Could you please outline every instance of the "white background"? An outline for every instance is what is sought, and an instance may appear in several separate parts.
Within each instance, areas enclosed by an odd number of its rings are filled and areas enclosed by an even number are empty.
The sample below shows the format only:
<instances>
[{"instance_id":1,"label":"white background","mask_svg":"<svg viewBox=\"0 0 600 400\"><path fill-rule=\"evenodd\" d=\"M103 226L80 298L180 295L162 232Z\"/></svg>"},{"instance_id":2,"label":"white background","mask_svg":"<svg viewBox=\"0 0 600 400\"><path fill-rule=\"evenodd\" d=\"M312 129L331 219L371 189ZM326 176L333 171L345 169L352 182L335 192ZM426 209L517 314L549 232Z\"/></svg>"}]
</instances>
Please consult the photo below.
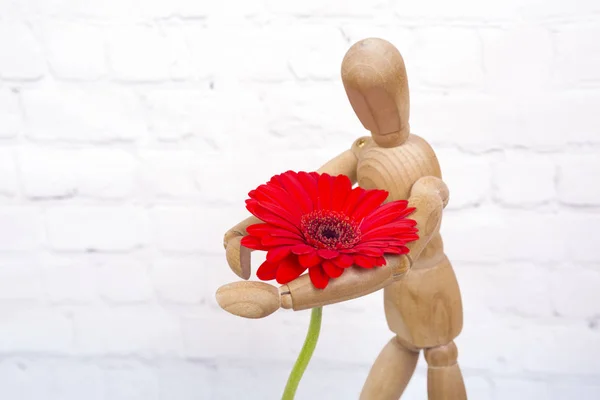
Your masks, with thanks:
<instances>
[{"instance_id":1,"label":"white background","mask_svg":"<svg viewBox=\"0 0 600 400\"><path fill-rule=\"evenodd\" d=\"M339 73L342 56L353 42L373 35L392 41L404 55L409 75L413 132L433 143L452 195L443 224L444 239L463 292L466 325L457 342L470 399L599 399L600 395L600 253L597 230L600 223L600 121L600 2L594 0L410 1L389 0L221 1L185 0L0 0L0 397L4 400L104 400L278 399L303 338L310 313L280 311L264 320L240 320L220 310L213 299L218 286L237 279L226 267L222 241L224 231L246 215L244 203L247 191L286 169L314 169L365 133L344 95ZM356 399L370 365L392 334L386 328L380 292L364 298L325 308L322 337L297 399ZM425 364L422 359L404 399L426 398Z\"/></svg>"}]
</instances>

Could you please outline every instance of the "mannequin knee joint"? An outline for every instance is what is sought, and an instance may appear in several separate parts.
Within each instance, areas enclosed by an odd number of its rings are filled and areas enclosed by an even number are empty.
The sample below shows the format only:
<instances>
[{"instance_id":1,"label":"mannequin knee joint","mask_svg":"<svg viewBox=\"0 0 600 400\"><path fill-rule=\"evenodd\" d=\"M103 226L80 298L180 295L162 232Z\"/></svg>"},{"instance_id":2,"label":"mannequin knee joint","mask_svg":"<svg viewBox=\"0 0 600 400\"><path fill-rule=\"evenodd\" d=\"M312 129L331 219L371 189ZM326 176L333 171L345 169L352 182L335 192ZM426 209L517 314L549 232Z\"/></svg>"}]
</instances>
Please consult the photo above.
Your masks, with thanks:
<instances>
[{"instance_id":1,"label":"mannequin knee joint","mask_svg":"<svg viewBox=\"0 0 600 400\"><path fill-rule=\"evenodd\" d=\"M429 367L447 367L456 364L458 355L458 351L456 346L453 341L448 344L426 349L425 348L424 355Z\"/></svg>"}]
</instances>

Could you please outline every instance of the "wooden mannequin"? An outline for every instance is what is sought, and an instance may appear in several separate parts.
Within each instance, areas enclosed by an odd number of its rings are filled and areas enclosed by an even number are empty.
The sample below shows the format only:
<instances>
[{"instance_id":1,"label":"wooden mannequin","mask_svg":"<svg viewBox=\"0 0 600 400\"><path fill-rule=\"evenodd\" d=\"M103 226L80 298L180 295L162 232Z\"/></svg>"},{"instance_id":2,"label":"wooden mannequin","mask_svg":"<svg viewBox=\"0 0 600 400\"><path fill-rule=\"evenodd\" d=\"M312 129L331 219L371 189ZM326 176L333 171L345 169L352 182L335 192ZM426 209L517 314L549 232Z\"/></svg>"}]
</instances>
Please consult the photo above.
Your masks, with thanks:
<instances>
[{"instance_id":1,"label":"wooden mannequin","mask_svg":"<svg viewBox=\"0 0 600 400\"><path fill-rule=\"evenodd\" d=\"M350 268L323 290L315 289L306 275L278 288L263 282L236 282L221 287L217 293L217 300L224 309L234 314L250 318L263 318L279 308L302 310L356 298L384 288L384 306L389 329L396 334L383 349L372 367L359 398L366 400L399 399L414 372L420 350L424 350L425 358L428 364L428 397L432 400L464 400L466 396L463 380L457 361L457 348L453 341L461 331L463 322L461 297L457 281L451 265L445 254L439 229L443 210L448 200L448 189L441 179L441 172L435 153L425 140L409 132L409 92L404 62L397 49L385 40L371 38L360 41L350 48L342 62L342 77L345 89L354 110L365 128L371 132L371 136L360 138L347 150L321 167L318 171L334 175L344 174L365 189L386 189L389 193L388 201L406 199L417 210L409 217L417 221L419 239L408 244L410 254L386 256L387 265L372 269ZM234 272L244 280L250 277L250 250L240 246L241 237L246 234L246 227L261 221L251 216L228 231L224 239L228 263Z\"/></svg>"}]
</instances>

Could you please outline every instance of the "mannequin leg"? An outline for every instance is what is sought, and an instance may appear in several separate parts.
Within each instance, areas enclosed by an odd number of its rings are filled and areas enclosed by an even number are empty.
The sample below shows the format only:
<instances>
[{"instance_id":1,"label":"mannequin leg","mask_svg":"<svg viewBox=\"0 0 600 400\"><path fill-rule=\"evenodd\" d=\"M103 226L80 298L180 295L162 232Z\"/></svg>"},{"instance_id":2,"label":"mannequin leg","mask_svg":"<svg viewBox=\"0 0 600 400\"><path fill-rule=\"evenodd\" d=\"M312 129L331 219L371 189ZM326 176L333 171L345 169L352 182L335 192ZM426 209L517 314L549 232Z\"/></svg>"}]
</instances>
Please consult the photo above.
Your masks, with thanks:
<instances>
[{"instance_id":1,"label":"mannequin leg","mask_svg":"<svg viewBox=\"0 0 600 400\"><path fill-rule=\"evenodd\" d=\"M445 345L427 349L424 352L426 360L428 364L428 400L466 400L467 397L462 375L457 361L458 351L453 341Z\"/></svg>"},{"instance_id":2,"label":"mannequin leg","mask_svg":"<svg viewBox=\"0 0 600 400\"><path fill-rule=\"evenodd\" d=\"M398 400L402 394L414 372L419 356L419 350L415 348L410 348L400 343L397 337L393 337L387 344L380 353L370 371L360 396L360 400Z\"/></svg>"}]
</instances>

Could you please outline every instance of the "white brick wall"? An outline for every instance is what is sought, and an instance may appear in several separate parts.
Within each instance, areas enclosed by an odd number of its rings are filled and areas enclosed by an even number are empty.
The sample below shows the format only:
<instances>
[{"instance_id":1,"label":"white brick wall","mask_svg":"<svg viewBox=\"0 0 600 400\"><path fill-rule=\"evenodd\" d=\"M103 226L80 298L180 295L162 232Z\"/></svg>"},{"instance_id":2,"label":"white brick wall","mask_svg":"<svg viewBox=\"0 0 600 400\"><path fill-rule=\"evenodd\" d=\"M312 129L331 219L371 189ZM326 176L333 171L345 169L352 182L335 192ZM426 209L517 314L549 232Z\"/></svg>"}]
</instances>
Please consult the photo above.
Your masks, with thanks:
<instances>
[{"instance_id":1,"label":"white brick wall","mask_svg":"<svg viewBox=\"0 0 600 400\"><path fill-rule=\"evenodd\" d=\"M454 263L464 296L465 328L456 343L471 400L600 399L600 250L596 225L600 223L600 119L600 3L595 0L326 1L70 0L0 0L0 384L2 400L134 400L277 399L304 337L309 312L279 312L261 321L238 320L218 309L213 296L218 286L237 279L226 267L221 234L245 215L245 193L275 173L288 169L312 169L350 146L354 138L365 134L344 95L339 76L340 60L351 43L368 36L381 36L395 43L404 55L409 75L413 131L433 143L452 194L443 226L447 251ZM298 399L355 399L372 362L388 338L380 293L325 308L322 339L298 395ZM422 359L404 398L421 400L426 394L425 364Z\"/></svg>"}]
</instances>

